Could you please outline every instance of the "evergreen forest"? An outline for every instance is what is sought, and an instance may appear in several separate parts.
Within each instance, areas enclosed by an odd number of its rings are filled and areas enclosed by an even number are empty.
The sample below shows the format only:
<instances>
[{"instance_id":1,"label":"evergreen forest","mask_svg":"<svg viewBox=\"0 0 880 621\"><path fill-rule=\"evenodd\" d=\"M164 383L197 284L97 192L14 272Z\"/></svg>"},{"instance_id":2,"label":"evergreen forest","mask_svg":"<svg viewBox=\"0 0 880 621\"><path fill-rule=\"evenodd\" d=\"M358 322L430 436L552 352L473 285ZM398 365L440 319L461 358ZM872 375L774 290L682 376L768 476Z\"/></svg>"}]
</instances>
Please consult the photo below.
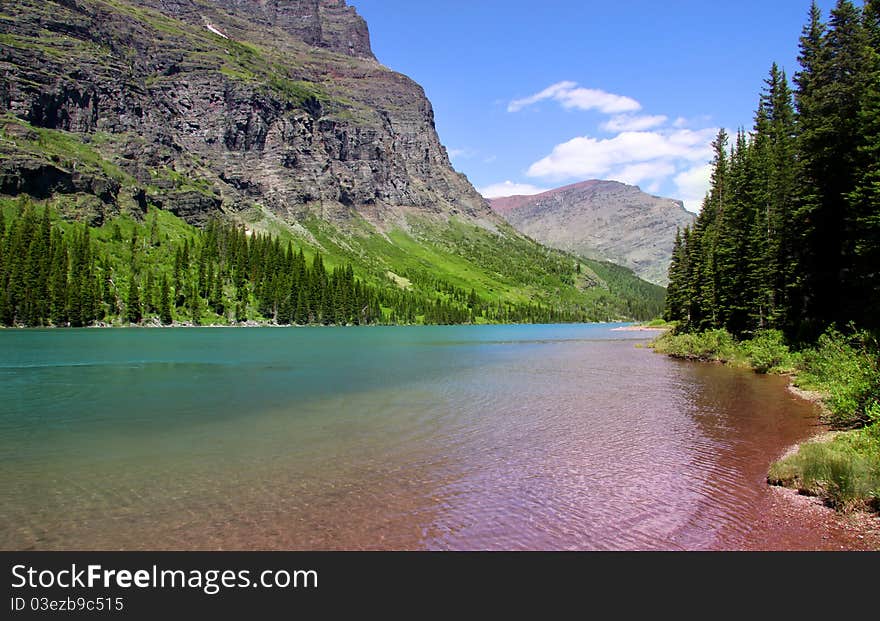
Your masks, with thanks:
<instances>
[{"instance_id":1,"label":"evergreen forest","mask_svg":"<svg viewBox=\"0 0 880 621\"><path fill-rule=\"evenodd\" d=\"M730 137L723 129L715 139L711 187L695 225L678 233L671 265L665 318L679 323L679 331L694 332L722 328L742 339L768 329L779 329L794 343L811 343L831 325L880 331L880 77L880 1L868 0L861 8L849 0L839 0L826 23L814 2L800 40L799 67L791 83L785 71L773 64L759 98L752 129Z\"/></svg>"},{"instance_id":2,"label":"evergreen forest","mask_svg":"<svg viewBox=\"0 0 880 621\"><path fill-rule=\"evenodd\" d=\"M52 219L49 206L40 207L23 195L0 215L0 325L85 327L97 324L226 325L254 322L281 325L462 324L475 323L563 323L614 319L593 307L556 308L537 302L518 303L499 299L487 300L472 288L465 289L421 271L405 272L417 287L369 284L356 276L350 262L328 268L321 253L310 249L310 254L275 235L247 231L245 226L214 218L202 230L185 224L170 214L154 208L142 223L122 217L99 228ZM638 304L642 294L638 287L626 293L630 282L636 280L627 269L595 262L595 269ZM584 267L551 258L547 268L564 274L580 272ZM649 301L640 313L652 313Z\"/></svg>"}]
</instances>

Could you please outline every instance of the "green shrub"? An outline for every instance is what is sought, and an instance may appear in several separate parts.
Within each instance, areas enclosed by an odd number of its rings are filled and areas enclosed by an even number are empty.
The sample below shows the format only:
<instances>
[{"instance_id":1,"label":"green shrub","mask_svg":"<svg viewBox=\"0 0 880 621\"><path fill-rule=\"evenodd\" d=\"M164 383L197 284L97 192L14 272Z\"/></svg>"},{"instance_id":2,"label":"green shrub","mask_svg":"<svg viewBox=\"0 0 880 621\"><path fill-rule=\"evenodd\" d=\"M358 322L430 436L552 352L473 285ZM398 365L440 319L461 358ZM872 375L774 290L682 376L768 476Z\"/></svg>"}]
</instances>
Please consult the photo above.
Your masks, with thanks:
<instances>
[{"instance_id":1,"label":"green shrub","mask_svg":"<svg viewBox=\"0 0 880 621\"><path fill-rule=\"evenodd\" d=\"M757 373L765 374L771 372L790 371L793 367L794 358L785 343L783 334L777 330L770 330L761 332L751 340L743 343L745 354L750 364Z\"/></svg>"},{"instance_id":2,"label":"green shrub","mask_svg":"<svg viewBox=\"0 0 880 621\"><path fill-rule=\"evenodd\" d=\"M743 360L743 356L732 335L723 329L706 331L702 333L689 333L675 334L668 332L656 339L653 344L655 351L678 358L708 361L733 362L739 362Z\"/></svg>"},{"instance_id":3,"label":"green shrub","mask_svg":"<svg viewBox=\"0 0 880 621\"><path fill-rule=\"evenodd\" d=\"M827 393L826 404L830 411L832 424L839 427L858 427L872 422L869 412L876 412L880 402L880 366L876 341L864 333L858 333L848 337L835 330L830 330L819 339L815 349L804 352L801 372L797 382L805 387Z\"/></svg>"}]
</instances>

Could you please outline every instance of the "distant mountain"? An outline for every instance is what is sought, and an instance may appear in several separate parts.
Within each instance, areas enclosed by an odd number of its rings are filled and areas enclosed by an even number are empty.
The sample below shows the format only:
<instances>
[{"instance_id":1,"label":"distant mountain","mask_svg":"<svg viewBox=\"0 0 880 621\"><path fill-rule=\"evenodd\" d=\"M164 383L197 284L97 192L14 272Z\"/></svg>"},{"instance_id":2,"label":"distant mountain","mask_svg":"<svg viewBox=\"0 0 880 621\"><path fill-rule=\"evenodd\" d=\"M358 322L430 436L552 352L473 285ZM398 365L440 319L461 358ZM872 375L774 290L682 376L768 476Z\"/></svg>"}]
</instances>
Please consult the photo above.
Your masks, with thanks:
<instances>
[{"instance_id":1,"label":"distant mountain","mask_svg":"<svg viewBox=\"0 0 880 621\"><path fill-rule=\"evenodd\" d=\"M643 192L640 188L613 181L590 180L531 196L515 196L490 199L493 209L521 232L546 245L590 258L613 262L630 268L643 279L665 286L668 281L667 272L676 230L694 223L695 215L686 211L681 201L654 196Z\"/></svg>"}]
</instances>

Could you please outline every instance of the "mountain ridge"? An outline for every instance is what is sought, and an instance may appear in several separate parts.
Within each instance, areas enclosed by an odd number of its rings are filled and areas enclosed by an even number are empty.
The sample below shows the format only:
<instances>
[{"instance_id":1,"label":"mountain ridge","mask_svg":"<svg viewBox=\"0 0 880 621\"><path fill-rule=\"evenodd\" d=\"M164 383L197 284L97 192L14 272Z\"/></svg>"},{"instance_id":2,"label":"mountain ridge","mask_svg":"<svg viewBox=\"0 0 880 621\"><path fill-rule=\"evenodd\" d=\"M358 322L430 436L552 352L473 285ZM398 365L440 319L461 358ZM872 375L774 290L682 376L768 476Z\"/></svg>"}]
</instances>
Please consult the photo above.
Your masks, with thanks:
<instances>
[{"instance_id":1,"label":"mountain ridge","mask_svg":"<svg viewBox=\"0 0 880 621\"><path fill-rule=\"evenodd\" d=\"M589 258L610 261L632 269L639 277L664 286L668 280L667 273L676 231L693 223L695 215L685 210L682 202L645 193L638 187L619 182L592 179L556 188L539 194L492 198L488 201L494 210L522 233L546 245Z\"/></svg>"}]
</instances>

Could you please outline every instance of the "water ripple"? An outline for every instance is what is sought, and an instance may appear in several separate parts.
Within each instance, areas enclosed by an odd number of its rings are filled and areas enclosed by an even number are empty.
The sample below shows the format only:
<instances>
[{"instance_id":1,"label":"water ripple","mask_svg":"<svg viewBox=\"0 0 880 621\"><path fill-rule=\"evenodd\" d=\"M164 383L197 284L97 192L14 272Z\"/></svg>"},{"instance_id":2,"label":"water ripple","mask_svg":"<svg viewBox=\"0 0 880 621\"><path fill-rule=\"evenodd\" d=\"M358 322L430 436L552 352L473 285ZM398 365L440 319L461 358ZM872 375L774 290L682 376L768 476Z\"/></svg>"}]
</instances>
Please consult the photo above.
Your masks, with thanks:
<instances>
[{"instance_id":1,"label":"water ripple","mask_svg":"<svg viewBox=\"0 0 880 621\"><path fill-rule=\"evenodd\" d=\"M187 332L185 340L216 339L211 362L179 360L159 348L154 353L167 361L133 360L120 363L53 362L3 363L6 412L0 412L0 548L7 549L506 549L702 549L736 546L761 517L764 474L772 456L807 433L806 406L786 399L777 382L709 365L690 365L660 357L607 334L597 339L595 328L533 331L518 336L514 328L469 331L417 330L355 332L357 345L345 344L334 331L242 331ZM245 339L267 339L264 357Z\"/></svg>"}]
</instances>

